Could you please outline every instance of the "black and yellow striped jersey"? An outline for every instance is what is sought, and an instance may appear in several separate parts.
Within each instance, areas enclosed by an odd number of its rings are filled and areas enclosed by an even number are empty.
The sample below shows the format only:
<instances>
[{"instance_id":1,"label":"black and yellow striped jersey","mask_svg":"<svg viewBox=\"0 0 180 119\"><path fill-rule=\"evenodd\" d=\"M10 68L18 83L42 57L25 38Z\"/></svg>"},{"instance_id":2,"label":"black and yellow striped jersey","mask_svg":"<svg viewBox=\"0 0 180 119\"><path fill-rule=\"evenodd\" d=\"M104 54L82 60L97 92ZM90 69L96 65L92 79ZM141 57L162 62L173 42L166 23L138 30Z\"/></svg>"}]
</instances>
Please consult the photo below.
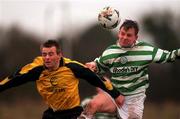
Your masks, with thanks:
<instances>
[{"instance_id":1,"label":"black and yellow striped jersey","mask_svg":"<svg viewBox=\"0 0 180 119\"><path fill-rule=\"evenodd\" d=\"M96 87L100 87L101 88L107 92L114 98L118 97L120 94L112 85L105 80L100 79L97 75L87 68L82 64L76 61L73 61L67 58L61 58L60 63L60 65L58 69L50 72L43 64L43 62L42 57L36 57L32 63L28 64L22 68L12 75L0 81L0 91L6 90L6 89L20 85L30 81L35 81L37 85L37 88L40 94L49 107L53 109L54 111L61 110L65 110L73 108L80 105L79 88L78 90L79 79L84 79Z\"/></svg>"}]
</instances>

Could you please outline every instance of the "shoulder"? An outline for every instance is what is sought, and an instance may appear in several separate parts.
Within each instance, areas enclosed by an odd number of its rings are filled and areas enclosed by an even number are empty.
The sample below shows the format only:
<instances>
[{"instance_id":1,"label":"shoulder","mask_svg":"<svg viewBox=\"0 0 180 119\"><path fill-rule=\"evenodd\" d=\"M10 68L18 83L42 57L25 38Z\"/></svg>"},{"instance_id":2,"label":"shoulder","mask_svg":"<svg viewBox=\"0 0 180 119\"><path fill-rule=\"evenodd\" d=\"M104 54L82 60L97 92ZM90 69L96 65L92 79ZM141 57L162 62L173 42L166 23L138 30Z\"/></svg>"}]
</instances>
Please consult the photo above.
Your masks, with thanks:
<instances>
[{"instance_id":1,"label":"shoulder","mask_svg":"<svg viewBox=\"0 0 180 119\"><path fill-rule=\"evenodd\" d=\"M43 60L41 56L36 57L33 61L33 63L34 63L38 65L43 65Z\"/></svg>"},{"instance_id":2,"label":"shoulder","mask_svg":"<svg viewBox=\"0 0 180 119\"><path fill-rule=\"evenodd\" d=\"M77 61L67 58L64 57L63 60L64 58L64 62L66 66L75 67L85 67L85 65L81 63L78 61Z\"/></svg>"},{"instance_id":3,"label":"shoulder","mask_svg":"<svg viewBox=\"0 0 180 119\"><path fill-rule=\"evenodd\" d=\"M116 53L121 49L117 44L113 44L109 46L103 51L102 55L103 57L109 55Z\"/></svg>"},{"instance_id":4,"label":"shoulder","mask_svg":"<svg viewBox=\"0 0 180 119\"><path fill-rule=\"evenodd\" d=\"M148 46L153 47L153 45L147 42L143 41L137 41L136 44L138 46Z\"/></svg>"},{"instance_id":5,"label":"shoulder","mask_svg":"<svg viewBox=\"0 0 180 119\"><path fill-rule=\"evenodd\" d=\"M69 68L74 74L76 77L81 77L85 74L86 74L88 70L87 71L88 68L84 65L81 63L77 61L71 60L66 58L64 59L65 61L65 67Z\"/></svg>"},{"instance_id":6,"label":"shoulder","mask_svg":"<svg viewBox=\"0 0 180 119\"><path fill-rule=\"evenodd\" d=\"M109 46L105 49L107 50L112 49L119 49L119 46L117 44L113 44Z\"/></svg>"},{"instance_id":7,"label":"shoulder","mask_svg":"<svg viewBox=\"0 0 180 119\"><path fill-rule=\"evenodd\" d=\"M20 74L23 74L28 72L33 69L37 67L42 67L43 65L43 60L41 56L36 57L31 63L30 63L22 67L20 71Z\"/></svg>"}]
</instances>

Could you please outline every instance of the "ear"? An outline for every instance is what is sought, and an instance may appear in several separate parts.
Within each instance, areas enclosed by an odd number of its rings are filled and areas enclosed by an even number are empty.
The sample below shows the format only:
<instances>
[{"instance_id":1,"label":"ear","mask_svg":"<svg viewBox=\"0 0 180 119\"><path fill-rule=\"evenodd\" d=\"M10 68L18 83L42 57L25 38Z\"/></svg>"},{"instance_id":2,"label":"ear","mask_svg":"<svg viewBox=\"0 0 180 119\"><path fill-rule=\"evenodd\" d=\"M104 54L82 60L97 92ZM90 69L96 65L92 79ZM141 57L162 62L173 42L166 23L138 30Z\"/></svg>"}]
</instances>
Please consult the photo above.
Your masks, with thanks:
<instances>
[{"instance_id":1,"label":"ear","mask_svg":"<svg viewBox=\"0 0 180 119\"><path fill-rule=\"evenodd\" d=\"M133 42L136 42L138 38L138 35L136 35L136 40Z\"/></svg>"},{"instance_id":2,"label":"ear","mask_svg":"<svg viewBox=\"0 0 180 119\"><path fill-rule=\"evenodd\" d=\"M57 55L60 59L62 57L62 53L58 53Z\"/></svg>"},{"instance_id":3,"label":"ear","mask_svg":"<svg viewBox=\"0 0 180 119\"><path fill-rule=\"evenodd\" d=\"M58 54L61 58L62 57L62 53L61 52Z\"/></svg>"}]
</instances>

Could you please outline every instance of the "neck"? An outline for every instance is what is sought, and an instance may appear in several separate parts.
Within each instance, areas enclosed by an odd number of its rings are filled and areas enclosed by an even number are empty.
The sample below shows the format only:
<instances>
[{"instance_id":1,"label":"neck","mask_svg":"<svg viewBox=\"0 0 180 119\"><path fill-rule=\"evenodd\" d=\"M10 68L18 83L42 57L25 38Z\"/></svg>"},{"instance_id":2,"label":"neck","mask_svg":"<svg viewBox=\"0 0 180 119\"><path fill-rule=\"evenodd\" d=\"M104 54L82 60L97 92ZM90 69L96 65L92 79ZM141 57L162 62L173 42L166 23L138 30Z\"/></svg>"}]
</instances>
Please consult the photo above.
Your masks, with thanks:
<instances>
[{"instance_id":1,"label":"neck","mask_svg":"<svg viewBox=\"0 0 180 119\"><path fill-rule=\"evenodd\" d=\"M136 42L131 45L127 46L124 46L119 43L121 42L117 42L118 45L123 48L133 48L136 44Z\"/></svg>"}]
</instances>

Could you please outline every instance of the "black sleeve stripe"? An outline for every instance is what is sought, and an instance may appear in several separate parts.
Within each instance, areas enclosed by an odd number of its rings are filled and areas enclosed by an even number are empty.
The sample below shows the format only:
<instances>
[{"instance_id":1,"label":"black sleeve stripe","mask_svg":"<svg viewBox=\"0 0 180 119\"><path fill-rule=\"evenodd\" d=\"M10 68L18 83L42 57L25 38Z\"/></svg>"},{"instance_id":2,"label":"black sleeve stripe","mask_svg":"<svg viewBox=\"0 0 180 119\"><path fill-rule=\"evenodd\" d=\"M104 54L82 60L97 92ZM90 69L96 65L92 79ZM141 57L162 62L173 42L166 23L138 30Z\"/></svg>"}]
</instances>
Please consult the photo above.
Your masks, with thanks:
<instances>
[{"instance_id":1,"label":"black sleeve stripe","mask_svg":"<svg viewBox=\"0 0 180 119\"><path fill-rule=\"evenodd\" d=\"M76 63L69 63L65 65L69 68L70 68L76 77L79 78L83 79L89 82L90 84L98 86L97 85L97 83L101 83L99 82L103 83L102 82L98 76L88 68L86 68Z\"/></svg>"},{"instance_id":2,"label":"black sleeve stripe","mask_svg":"<svg viewBox=\"0 0 180 119\"><path fill-rule=\"evenodd\" d=\"M114 98L118 97L120 95L120 91L119 93L114 87L113 90L108 90L103 82L101 78L100 78L93 72L88 68L82 66L76 63L69 63L65 65L67 66L67 67L71 69L74 74L77 78L85 79L87 82L96 87L98 87L102 89L108 93Z\"/></svg>"},{"instance_id":3,"label":"black sleeve stripe","mask_svg":"<svg viewBox=\"0 0 180 119\"><path fill-rule=\"evenodd\" d=\"M20 74L17 72L7 78L11 79L10 80L9 82L5 83L5 84L0 86L0 91L1 91L14 87L18 86L31 81L35 81L35 80L39 79L39 77L44 68L42 67L44 66L40 66L36 67L24 74Z\"/></svg>"}]
</instances>

